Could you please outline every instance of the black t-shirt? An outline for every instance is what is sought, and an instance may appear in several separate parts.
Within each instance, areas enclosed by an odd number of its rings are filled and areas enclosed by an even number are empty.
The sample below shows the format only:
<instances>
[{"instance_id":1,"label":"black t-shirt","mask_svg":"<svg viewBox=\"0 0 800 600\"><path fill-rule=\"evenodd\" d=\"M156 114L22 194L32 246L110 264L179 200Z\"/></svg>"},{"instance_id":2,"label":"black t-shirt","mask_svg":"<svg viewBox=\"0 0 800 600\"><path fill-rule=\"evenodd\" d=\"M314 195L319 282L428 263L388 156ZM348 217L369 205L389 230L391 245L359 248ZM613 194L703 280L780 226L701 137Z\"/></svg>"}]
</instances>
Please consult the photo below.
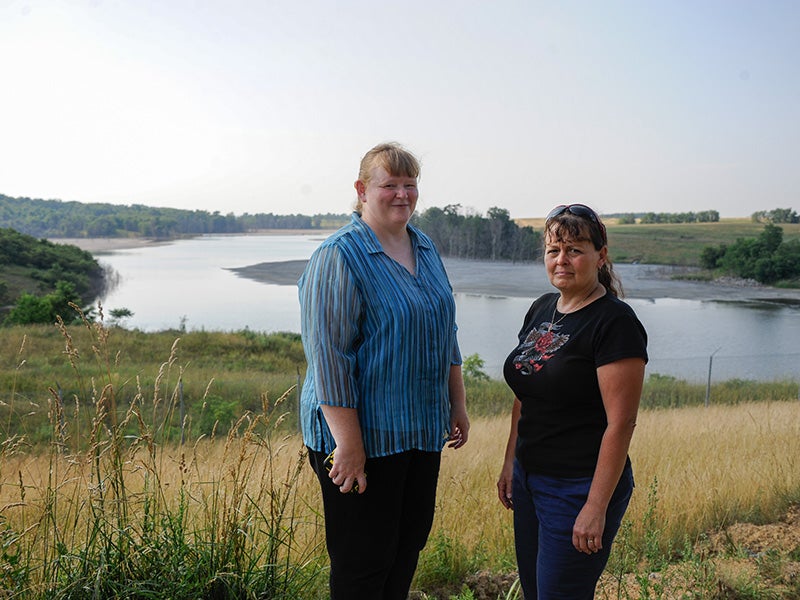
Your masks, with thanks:
<instances>
[{"instance_id":1,"label":"black t-shirt","mask_svg":"<svg viewBox=\"0 0 800 600\"><path fill-rule=\"evenodd\" d=\"M630 306L609 293L574 313L552 315L560 294L554 293L541 296L530 307L519 335L519 344L504 362L504 377L521 403L516 456L526 471L559 477L580 477L593 475L603 434L608 423L597 380L597 367L626 358L640 357L647 361L647 334Z\"/></svg>"}]
</instances>

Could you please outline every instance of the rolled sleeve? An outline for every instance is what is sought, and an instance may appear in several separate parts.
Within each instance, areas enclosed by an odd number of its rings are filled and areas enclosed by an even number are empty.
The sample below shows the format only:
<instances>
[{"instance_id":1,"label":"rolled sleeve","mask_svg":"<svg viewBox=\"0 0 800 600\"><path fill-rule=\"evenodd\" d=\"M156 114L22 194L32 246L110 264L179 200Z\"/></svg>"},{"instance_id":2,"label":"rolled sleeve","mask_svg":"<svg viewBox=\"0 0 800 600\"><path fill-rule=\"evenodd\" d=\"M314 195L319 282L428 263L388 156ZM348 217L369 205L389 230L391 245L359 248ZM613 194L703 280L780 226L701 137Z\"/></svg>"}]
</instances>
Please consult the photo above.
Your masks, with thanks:
<instances>
[{"instance_id":1,"label":"rolled sleeve","mask_svg":"<svg viewBox=\"0 0 800 600\"><path fill-rule=\"evenodd\" d=\"M360 295L340 251L334 245L323 248L313 256L303 277L300 282L301 328L308 366L313 372L317 402L321 404L356 408L359 402L355 377L356 363L356 344L361 303Z\"/></svg>"},{"instance_id":2,"label":"rolled sleeve","mask_svg":"<svg viewBox=\"0 0 800 600\"><path fill-rule=\"evenodd\" d=\"M462 357L457 339L457 333L458 327L454 325L453 330L452 352L451 357L451 365L461 365L463 361Z\"/></svg>"}]
</instances>

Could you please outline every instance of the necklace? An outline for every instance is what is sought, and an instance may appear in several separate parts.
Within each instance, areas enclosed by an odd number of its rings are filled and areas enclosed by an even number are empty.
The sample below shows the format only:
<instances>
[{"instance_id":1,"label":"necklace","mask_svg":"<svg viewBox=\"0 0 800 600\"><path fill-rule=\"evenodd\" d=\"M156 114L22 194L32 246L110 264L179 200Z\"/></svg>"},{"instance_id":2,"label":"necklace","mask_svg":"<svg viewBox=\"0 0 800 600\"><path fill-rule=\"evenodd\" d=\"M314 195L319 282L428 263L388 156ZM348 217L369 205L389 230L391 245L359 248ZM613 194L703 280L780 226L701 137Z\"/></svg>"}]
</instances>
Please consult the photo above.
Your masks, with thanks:
<instances>
[{"instance_id":1,"label":"necklace","mask_svg":"<svg viewBox=\"0 0 800 600\"><path fill-rule=\"evenodd\" d=\"M547 332L551 332L552 328L560 323L567 315L575 312L580 309L589 298L593 295L597 288L599 284L596 284L592 289L576 306L576 307L568 312L563 313L561 317L556 321L554 321L555 317L557 311L558 299L556 301Z\"/></svg>"}]
</instances>

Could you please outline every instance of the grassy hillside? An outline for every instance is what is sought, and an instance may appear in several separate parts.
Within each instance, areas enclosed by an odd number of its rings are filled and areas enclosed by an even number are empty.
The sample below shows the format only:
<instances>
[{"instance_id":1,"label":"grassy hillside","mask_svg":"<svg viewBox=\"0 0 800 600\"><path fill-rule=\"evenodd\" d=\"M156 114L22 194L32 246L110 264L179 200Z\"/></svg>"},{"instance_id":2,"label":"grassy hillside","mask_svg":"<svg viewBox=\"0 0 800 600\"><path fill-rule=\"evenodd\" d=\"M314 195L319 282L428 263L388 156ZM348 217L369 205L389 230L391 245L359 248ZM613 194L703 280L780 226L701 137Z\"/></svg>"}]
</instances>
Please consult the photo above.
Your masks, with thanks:
<instances>
[{"instance_id":1,"label":"grassy hillside","mask_svg":"<svg viewBox=\"0 0 800 600\"><path fill-rule=\"evenodd\" d=\"M651 224L618 224L615 219L609 219L606 223L608 231L611 259L616 262L638 262L650 264L667 264L691 266L697 266L703 247L730 244L741 238L756 238L764 230L764 224L754 223L748 218L723 219L715 223ZM779 224L783 230L784 240L800 239L800 224ZM543 228L544 219L516 219L517 224L531 226L537 229Z\"/></svg>"},{"instance_id":2,"label":"grassy hillside","mask_svg":"<svg viewBox=\"0 0 800 600\"><path fill-rule=\"evenodd\" d=\"M270 404L289 391L283 422L290 431L297 428L297 395L294 387L301 382L307 365L298 333L215 332L177 330L147 333L89 323L69 326L29 325L0 328L0 440L19 435L34 444L47 440L52 433L53 402L61 403L74 417L80 431L71 431L73 441L90 430L105 395L110 402L102 410L109 411L121 422L131 406L139 406L160 422L160 435L172 440L180 433L179 405L182 397L187 427L195 435L224 434L244 413L259 413L265 401ZM643 408L670 408L704 404L706 390L704 385L688 383L656 374L647 379L642 399ZM710 398L711 404L733 404L755 399L771 401L797 397L797 382L761 382L734 380L713 385ZM513 396L503 381L467 377L467 388L472 416L504 414Z\"/></svg>"},{"instance_id":3,"label":"grassy hillside","mask_svg":"<svg viewBox=\"0 0 800 600\"><path fill-rule=\"evenodd\" d=\"M15 303L21 294L41 295L55 291L59 281L68 282L73 286L76 293L85 301L90 301L102 287L104 280L103 270L91 253L82 250L76 246L56 244L44 239L39 239L8 228L0 228L0 313L4 312L2 307Z\"/></svg>"},{"instance_id":4,"label":"grassy hillside","mask_svg":"<svg viewBox=\"0 0 800 600\"><path fill-rule=\"evenodd\" d=\"M148 333L86 323L80 326L27 325L0 328L0 438L17 434L34 443L47 439L51 432L52 406L57 396L75 416L82 432L72 431L74 437L90 429L103 396L108 395L111 406L104 408L122 419L129 407L140 404L162 421L162 434L171 439L180 431L179 405L182 397L188 426L196 435L226 432L232 423L247 411L259 412L264 401L273 402L296 385L298 376L306 367L299 334L281 333L267 335L244 331L230 333L198 331L194 332L168 331ZM297 418L292 408L291 419Z\"/></svg>"}]
</instances>

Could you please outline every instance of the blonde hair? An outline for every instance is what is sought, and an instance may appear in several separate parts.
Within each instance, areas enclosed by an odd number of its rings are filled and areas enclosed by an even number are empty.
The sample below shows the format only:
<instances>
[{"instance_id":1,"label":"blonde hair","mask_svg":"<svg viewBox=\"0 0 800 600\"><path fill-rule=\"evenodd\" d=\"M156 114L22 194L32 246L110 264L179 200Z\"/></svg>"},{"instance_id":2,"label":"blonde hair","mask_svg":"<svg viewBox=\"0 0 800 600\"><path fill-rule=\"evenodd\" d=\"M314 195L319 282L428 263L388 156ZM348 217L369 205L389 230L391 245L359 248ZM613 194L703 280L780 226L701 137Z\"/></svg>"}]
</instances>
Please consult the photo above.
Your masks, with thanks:
<instances>
[{"instance_id":1,"label":"blonde hair","mask_svg":"<svg viewBox=\"0 0 800 600\"><path fill-rule=\"evenodd\" d=\"M399 144L394 142L389 142L377 145L368 151L361 160L358 178L365 186L369 183L371 170L377 166L383 167L391 176L401 176L418 178L420 173L420 163L414 155ZM354 209L358 214L362 214L362 202L358 197Z\"/></svg>"}]
</instances>

